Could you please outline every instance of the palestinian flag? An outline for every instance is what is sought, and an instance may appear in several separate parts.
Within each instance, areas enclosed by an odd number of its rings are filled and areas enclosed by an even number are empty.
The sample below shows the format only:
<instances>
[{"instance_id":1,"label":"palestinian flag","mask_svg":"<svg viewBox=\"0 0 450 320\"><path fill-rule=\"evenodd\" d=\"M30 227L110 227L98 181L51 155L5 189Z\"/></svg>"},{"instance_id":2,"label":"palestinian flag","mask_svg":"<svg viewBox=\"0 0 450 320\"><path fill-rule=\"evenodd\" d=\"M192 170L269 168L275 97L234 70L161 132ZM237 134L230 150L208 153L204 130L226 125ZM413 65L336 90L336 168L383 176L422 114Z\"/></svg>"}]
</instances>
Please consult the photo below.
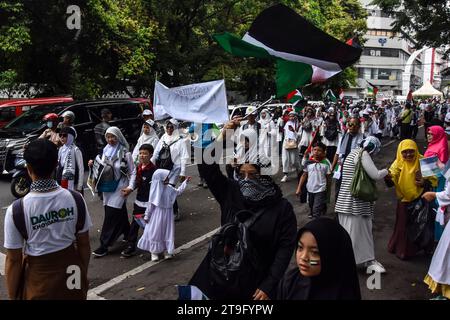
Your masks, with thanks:
<instances>
[{"instance_id":1,"label":"palestinian flag","mask_svg":"<svg viewBox=\"0 0 450 320\"><path fill-rule=\"evenodd\" d=\"M290 103L295 103L295 102L303 99L303 96L299 89L297 89L289 93L286 97L286 101Z\"/></svg>"},{"instance_id":2,"label":"palestinian flag","mask_svg":"<svg viewBox=\"0 0 450 320\"><path fill-rule=\"evenodd\" d=\"M275 60L277 65L276 80L278 97L283 97L302 85L317 82L322 82L340 72L345 68L355 63L360 57L362 50L342 42L327 34L316 27L291 9L279 3L263 11L258 15L247 32L242 39L228 33L217 34L212 37L228 52L236 56L245 57L254 57Z\"/></svg>"},{"instance_id":3,"label":"palestinian flag","mask_svg":"<svg viewBox=\"0 0 450 320\"><path fill-rule=\"evenodd\" d=\"M342 101L344 98L344 91L341 87L339 93L339 99Z\"/></svg>"},{"instance_id":4,"label":"palestinian flag","mask_svg":"<svg viewBox=\"0 0 450 320\"><path fill-rule=\"evenodd\" d=\"M368 93L372 95L374 96L372 97L376 97L377 94L379 90L378 87L372 84L366 80L366 81L371 87L366 88L368 89Z\"/></svg>"},{"instance_id":5,"label":"palestinian flag","mask_svg":"<svg viewBox=\"0 0 450 320\"><path fill-rule=\"evenodd\" d=\"M413 91L411 90L409 90L406 100L412 102L413 100L413 94L412 96Z\"/></svg>"},{"instance_id":6,"label":"palestinian flag","mask_svg":"<svg viewBox=\"0 0 450 320\"><path fill-rule=\"evenodd\" d=\"M336 102L337 100L336 96L334 94L331 89L328 89L325 94L325 98L329 100L329 101Z\"/></svg>"}]
</instances>

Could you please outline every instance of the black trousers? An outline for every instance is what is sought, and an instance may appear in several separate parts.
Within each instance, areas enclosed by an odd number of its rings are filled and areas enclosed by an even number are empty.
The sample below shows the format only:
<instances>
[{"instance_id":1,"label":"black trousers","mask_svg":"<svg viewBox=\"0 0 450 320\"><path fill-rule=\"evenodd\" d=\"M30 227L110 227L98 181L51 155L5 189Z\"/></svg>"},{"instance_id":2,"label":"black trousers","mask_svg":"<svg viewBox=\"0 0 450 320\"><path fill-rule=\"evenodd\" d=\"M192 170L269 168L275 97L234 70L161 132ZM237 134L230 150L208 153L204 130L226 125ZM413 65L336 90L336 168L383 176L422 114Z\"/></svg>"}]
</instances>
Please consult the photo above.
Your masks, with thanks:
<instances>
[{"instance_id":1,"label":"black trousers","mask_svg":"<svg viewBox=\"0 0 450 320\"><path fill-rule=\"evenodd\" d=\"M101 246L105 248L110 246L118 239L120 235L124 234L124 239L127 239L130 230L130 226L127 211L126 204L125 201L121 209L113 208L108 206L104 206L105 210L105 214L101 233L100 238Z\"/></svg>"},{"instance_id":2,"label":"black trousers","mask_svg":"<svg viewBox=\"0 0 450 320\"><path fill-rule=\"evenodd\" d=\"M418 125L415 125L411 126L411 136L413 140L415 140L417 136L418 130Z\"/></svg>"},{"instance_id":3,"label":"black trousers","mask_svg":"<svg viewBox=\"0 0 450 320\"><path fill-rule=\"evenodd\" d=\"M401 140L407 139L411 139L411 127L409 123L407 124L402 123L401 126Z\"/></svg>"},{"instance_id":4,"label":"black trousers","mask_svg":"<svg viewBox=\"0 0 450 320\"><path fill-rule=\"evenodd\" d=\"M327 191L322 191L324 192L313 193L309 193L308 191L308 199L310 210L311 217L318 218L325 215L327 210L326 199L327 195Z\"/></svg>"}]
</instances>

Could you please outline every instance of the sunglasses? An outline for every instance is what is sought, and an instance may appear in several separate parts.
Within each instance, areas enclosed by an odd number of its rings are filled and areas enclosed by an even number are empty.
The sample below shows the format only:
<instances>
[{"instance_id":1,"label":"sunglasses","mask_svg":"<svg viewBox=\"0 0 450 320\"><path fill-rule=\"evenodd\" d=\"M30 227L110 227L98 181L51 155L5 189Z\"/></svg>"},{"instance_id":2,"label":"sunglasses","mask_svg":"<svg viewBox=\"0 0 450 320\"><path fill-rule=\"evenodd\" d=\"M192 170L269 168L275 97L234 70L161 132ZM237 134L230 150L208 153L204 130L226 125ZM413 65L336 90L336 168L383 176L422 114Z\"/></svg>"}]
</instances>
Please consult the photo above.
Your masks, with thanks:
<instances>
[{"instance_id":1,"label":"sunglasses","mask_svg":"<svg viewBox=\"0 0 450 320\"><path fill-rule=\"evenodd\" d=\"M67 134L59 134L60 137L66 137L69 135Z\"/></svg>"},{"instance_id":2,"label":"sunglasses","mask_svg":"<svg viewBox=\"0 0 450 320\"><path fill-rule=\"evenodd\" d=\"M346 126L351 127L355 127L359 125L356 124L350 123Z\"/></svg>"}]
</instances>

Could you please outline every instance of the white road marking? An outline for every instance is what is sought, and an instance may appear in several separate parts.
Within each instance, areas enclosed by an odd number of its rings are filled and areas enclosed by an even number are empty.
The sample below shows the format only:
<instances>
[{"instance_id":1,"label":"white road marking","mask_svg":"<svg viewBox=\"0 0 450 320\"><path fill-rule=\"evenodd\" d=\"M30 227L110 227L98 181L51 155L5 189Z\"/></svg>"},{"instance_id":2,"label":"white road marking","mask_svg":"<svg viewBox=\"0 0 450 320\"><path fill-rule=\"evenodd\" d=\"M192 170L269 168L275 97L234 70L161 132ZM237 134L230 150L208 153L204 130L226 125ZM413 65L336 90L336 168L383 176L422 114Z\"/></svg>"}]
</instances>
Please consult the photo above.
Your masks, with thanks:
<instances>
[{"instance_id":1,"label":"white road marking","mask_svg":"<svg viewBox=\"0 0 450 320\"><path fill-rule=\"evenodd\" d=\"M0 275L4 276L5 264L6 255L2 253L0 253Z\"/></svg>"},{"instance_id":2,"label":"white road marking","mask_svg":"<svg viewBox=\"0 0 450 320\"><path fill-rule=\"evenodd\" d=\"M160 263L165 260L160 260L155 262L151 261L145 263L133 269L114 278L99 286L88 291L88 300L107 300L100 296L101 293L120 283L128 278L137 274L155 265ZM210 237L220 229L218 228L207 233L179 247L174 250L174 255L178 254L185 250L186 250Z\"/></svg>"}]
</instances>

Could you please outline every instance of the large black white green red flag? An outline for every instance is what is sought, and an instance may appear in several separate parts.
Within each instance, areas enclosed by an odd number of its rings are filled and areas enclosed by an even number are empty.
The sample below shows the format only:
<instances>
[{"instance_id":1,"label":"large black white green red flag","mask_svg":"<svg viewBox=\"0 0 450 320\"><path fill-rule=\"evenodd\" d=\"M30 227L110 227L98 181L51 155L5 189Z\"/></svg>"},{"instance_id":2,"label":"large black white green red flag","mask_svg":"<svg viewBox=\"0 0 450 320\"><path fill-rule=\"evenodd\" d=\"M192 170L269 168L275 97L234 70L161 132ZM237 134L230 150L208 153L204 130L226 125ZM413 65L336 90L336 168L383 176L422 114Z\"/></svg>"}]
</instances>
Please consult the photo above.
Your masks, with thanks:
<instances>
[{"instance_id":1,"label":"large black white green red flag","mask_svg":"<svg viewBox=\"0 0 450 320\"><path fill-rule=\"evenodd\" d=\"M228 33L217 34L213 37L226 51L236 56L274 59L277 64L276 84L278 97L285 96L297 88L306 84L324 81L340 72L347 67L357 62L363 50L340 41L319 29L285 5L279 4L262 11L253 22L250 28L242 39Z\"/></svg>"}]
</instances>

